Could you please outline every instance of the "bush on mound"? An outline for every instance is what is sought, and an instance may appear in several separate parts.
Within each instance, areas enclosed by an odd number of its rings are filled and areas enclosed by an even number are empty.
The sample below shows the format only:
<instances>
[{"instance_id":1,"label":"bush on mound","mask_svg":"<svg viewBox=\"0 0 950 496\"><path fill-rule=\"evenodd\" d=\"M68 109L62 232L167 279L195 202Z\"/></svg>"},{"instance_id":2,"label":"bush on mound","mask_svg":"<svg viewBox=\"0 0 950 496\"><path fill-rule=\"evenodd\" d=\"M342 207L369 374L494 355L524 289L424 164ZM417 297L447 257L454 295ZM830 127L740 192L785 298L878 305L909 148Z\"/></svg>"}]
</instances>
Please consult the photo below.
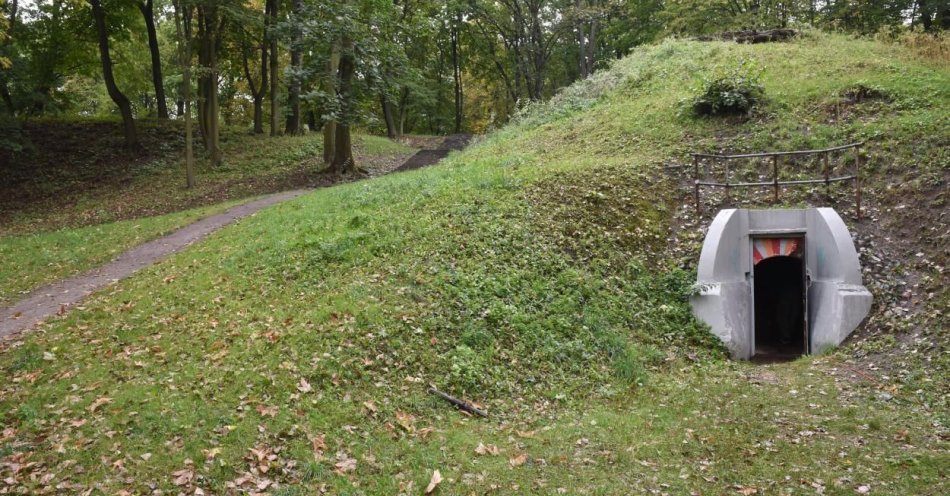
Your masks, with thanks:
<instances>
[{"instance_id":1,"label":"bush on mound","mask_svg":"<svg viewBox=\"0 0 950 496\"><path fill-rule=\"evenodd\" d=\"M692 109L696 115L703 116L736 115L747 114L756 106L764 100L764 88L761 82L762 71L752 59L743 59L728 69L718 68L711 77L702 80L697 96L692 100Z\"/></svg>"}]
</instances>

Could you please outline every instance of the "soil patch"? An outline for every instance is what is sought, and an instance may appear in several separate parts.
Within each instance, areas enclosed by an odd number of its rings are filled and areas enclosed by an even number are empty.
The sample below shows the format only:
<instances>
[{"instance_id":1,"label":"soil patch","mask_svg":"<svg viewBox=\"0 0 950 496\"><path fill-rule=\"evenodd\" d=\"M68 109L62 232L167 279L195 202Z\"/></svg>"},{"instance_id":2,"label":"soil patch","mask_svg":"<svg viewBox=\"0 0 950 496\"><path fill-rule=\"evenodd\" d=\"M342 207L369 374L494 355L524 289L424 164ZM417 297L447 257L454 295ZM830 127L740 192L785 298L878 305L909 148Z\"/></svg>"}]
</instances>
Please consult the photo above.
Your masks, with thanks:
<instances>
[{"instance_id":1,"label":"soil patch","mask_svg":"<svg viewBox=\"0 0 950 496\"><path fill-rule=\"evenodd\" d=\"M447 156L451 151L464 149L470 141L472 136L465 134L457 134L448 136L438 142L412 142L416 146L434 146L434 148L425 148L419 151L394 171L405 171L419 168L435 164Z\"/></svg>"}]
</instances>

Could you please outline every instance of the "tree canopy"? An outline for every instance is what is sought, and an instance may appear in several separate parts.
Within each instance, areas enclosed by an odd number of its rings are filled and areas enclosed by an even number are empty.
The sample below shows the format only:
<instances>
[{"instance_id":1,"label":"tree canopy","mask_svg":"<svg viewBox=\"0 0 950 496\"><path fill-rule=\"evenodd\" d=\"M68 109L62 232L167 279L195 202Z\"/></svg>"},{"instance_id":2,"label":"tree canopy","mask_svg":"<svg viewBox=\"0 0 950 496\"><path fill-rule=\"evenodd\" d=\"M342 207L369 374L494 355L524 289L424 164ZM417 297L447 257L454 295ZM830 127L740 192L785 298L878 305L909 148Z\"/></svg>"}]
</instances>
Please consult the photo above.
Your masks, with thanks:
<instances>
[{"instance_id":1,"label":"tree canopy","mask_svg":"<svg viewBox=\"0 0 950 496\"><path fill-rule=\"evenodd\" d=\"M950 27L950 0L471 0L54 0L2 0L0 23L0 93L4 122L44 115L79 116L122 115L128 143L134 148L136 118L183 119L190 103L196 113L197 133L212 164L223 162L217 137L221 125L243 125L253 133L294 134L323 131L325 139L324 162L342 172L356 168L347 144L349 130L355 126L393 138L410 133L478 132L504 123L524 102L547 99L563 86L586 77L643 44L668 35L690 36L731 30L810 26L866 34L890 27L938 31Z\"/></svg>"}]
</instances>

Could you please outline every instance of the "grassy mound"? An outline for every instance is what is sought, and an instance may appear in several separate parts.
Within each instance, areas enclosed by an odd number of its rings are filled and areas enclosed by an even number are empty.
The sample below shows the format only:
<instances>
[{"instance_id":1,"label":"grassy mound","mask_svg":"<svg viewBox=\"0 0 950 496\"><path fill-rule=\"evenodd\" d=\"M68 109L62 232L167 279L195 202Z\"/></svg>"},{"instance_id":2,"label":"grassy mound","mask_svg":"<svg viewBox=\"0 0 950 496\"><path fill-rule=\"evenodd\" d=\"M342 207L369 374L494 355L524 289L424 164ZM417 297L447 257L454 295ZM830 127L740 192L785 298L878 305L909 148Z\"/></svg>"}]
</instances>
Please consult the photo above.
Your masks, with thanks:
<instances>
[{"instance_id":1,"label":"grassy mound","mask_svg":"<svg viewBox=\"0 0 950 496\"><path fill-rule=\"evenodd\" d=\"M789 44L745 45L672 41L648 47L561 93L552 103L529 108L512 124L436 167L325 189L260 213L91 299L79 309L6 346L0 366L11 380L0 387L0 411L6 427L0 438L0 475L24 490L177 491L378 494L418 494L438 469L445 493L689 493L831 492L940 493L946 488L948 451L945 374L938 320L914 339L936 347L929 370L908 358L913 375L880 377L847 353L765 369L727 361L721 348L690 315L687 300L701 227L690 219L676 169L689 151L815 148L857 139L870 142L869 198L886 222L902 222L903 210L890 206L903 192L929 198L945 186L950 76L895 45L815 34ZM694 118L683 112L701 75L750 56L762 67L766 105L742 120ZM479 402L492 413L488 421L462 417L425 392L427 383ZM858 83L885 91L889 99L857 102L831 122L827 108ZM916 246L939 268L938 240L920 239ZM913 171L920 182L894 184L884 178ZM939 269L918 267L923 278ZM902 349L896 336L887 351Z\"/></svg>"}]
</instances>

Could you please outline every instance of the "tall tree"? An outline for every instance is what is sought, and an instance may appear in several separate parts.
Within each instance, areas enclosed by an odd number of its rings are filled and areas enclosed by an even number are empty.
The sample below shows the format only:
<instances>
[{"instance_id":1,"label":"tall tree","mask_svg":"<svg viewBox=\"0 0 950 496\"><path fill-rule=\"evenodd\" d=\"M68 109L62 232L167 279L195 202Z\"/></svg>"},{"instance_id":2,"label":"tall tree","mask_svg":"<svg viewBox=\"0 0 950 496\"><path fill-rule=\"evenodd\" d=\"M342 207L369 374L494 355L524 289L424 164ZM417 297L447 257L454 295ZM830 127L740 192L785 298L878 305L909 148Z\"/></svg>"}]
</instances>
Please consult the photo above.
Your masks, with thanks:
<instances>
[{"instance_id":1,"label":"tall tree","mask_svg":"<svg viewBox=\"0 0 950 496\"><path fill-rule=\"evenodd\" d=\"M338 173L344 173L356 171L356 165L352 154L351 121L353 117L353 81L356 65L354 41L349 33L343 33L341 41L341 51L339 67L339 81L338 96L340 103L340 113L342 117L336 126L334 154L330 169Z\"/></svg>"},{"instance_id":2,"label":"tall tree","mask_svg":"<svg viewBox=\"0 0 950 496\"><path fill-rule=\"evenodd\" d=\"M278 13L278 0L266 0L265 8L266 12L266 24L269 41L270 97L270 136L277 136L279 133L278 125L280 112L279 101L279 88L278 71L279 67L278 52L278 37L276 32Z\"/></svg>"},{"instance_id":3,"label":"tall tree","mask_svg":"<svg viewBox=\"0 0 950 496\"><path fill-rule=\"evenodd\" d=\"M151 73L156 96L157 108L157 114L160 119L168 119L169 117L164 88L158 39L156 31L154 15L153 0L145 0L138 3L139 10L141 11L145 22L151 59Z\"/></svg>"},{"instance_id":4,"label":"tall tree","mask_svg":"<svg viewBox=\"0 0 950 496\"><path fill-rule=\"evenodd\" d=\"M337 91L337 74L339 69L341 58L341 46L338 38L334 38L331 42L330 53L327 60L326 72L323 79L323 90L326 95L331 96L330 103L335 104ZM325 111L326 116L323 128L324 162L327 166L331 166L334 160L336 147L337 118L335 114L335 108L327 108Z\"/></svg>"},{"instance_id":5,"label":"tall tree","mask_svg":"<svg viewBox=\"0 0 950 496\"><path fill-rule=\"evenodd\" d=\"M268 44L266 32L262 34L257 47L260 53L260 71L259 83L255 83L254 78L251 73L249 61L252 52L251 48L250 35L245 31L241 39L242 59L242 64L244 72L253 102L253 130L255 134L263 134L263 99L266 94L268 83Z\"/></svg>"},{"instance_id":6,"label":"tall tree","mask_svg":"<svg viewBox=\"0 0 950 496\"><path fill-rule=\"evenodd\" d=\"M292 31L290 47L291 58L290 63L288 89L288 102L289 112L285 132L292 135L301 134L303 130L302 125L301 102L301 86L302 46L303 0L292 0L292 8L291 25Z\"/></svg>"},{"instance_id":7,"label":"tall tree","mask_svg":"<svg viewBox=\"0 0 950 496\"><path fill-rule=\"evenodd\" d=\"M130 101L119 89L114 79L112 61L109 46L109 35L107 27L105 14L100 0L88 0L91 6L96 28L103 76L108 93L110 97L119 109L122 117L126 147L134 149L139 147L139 142Z\"/></svg>"},{"instance_id":8,"label":"tall tree","mask_svg":"<svg viewBox=\"0 0 950 496\"><path fill-rule=\"evenodd\" d=\"M219 5L216 0L210 0L198 4L196 8L198 27L198 57L200 69L198 80L198 106L199 126L205 147L209 154L210 160L212 166L220 165L223 159L220 143L220 123L218 94L219 90L219 76L218 55L220 48L220 34L225 25L225 18L220 15Z\"/></svg>"},{"instance_id":9,"label":"tall tree","mask_svg":"<svg viewBox=\"0 0 950 496\"><path fill-rule=\"evenodd\" d=\"M462 78L460 59L460 43L459 39L462 22L462 15L460 11L457 11L452 22L451 35L454 88L455 116L454 133L461 133L463 114L463 101Z\"/></svg>"},{"instance_id":10,"label":"tall tree","mask_svg":"<svg viewBox=\"0 0 950 496\"><path fill-rule=\"evenodd\" d=\"M195 183L194 170L193 137L191 107L192 100L191 95L192 23L192 7L184 5L185 0L174 0L174 14L176 27L179 61L181 65L183 76L183 109L185 124L185 154L186 188L193 188Z\"/></svg>"}]
</instances>

